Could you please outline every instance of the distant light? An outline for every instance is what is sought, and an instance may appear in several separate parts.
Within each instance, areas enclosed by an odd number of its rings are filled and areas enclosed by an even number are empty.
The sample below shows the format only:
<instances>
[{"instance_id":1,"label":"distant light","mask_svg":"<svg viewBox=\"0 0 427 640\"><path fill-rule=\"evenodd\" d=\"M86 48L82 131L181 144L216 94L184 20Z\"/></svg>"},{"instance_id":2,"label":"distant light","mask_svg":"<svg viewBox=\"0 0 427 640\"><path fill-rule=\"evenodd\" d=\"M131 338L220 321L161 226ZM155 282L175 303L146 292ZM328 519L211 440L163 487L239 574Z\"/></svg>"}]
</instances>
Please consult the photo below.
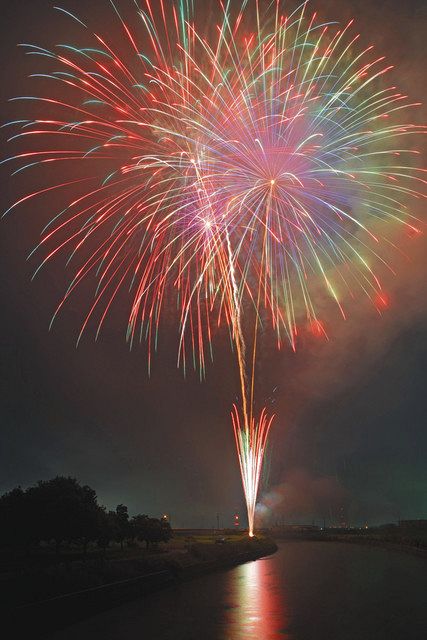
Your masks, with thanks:
<instances>
[{"instance_id":1,"label":"distant light","mask_svg":"<svg viewBox=\"0 0 427 640\"><path fill-rule=\"evenodd\" d=\"M270 184L273 186L275 183L275 179L271 179Z\"/></svg>"}]
</instances>

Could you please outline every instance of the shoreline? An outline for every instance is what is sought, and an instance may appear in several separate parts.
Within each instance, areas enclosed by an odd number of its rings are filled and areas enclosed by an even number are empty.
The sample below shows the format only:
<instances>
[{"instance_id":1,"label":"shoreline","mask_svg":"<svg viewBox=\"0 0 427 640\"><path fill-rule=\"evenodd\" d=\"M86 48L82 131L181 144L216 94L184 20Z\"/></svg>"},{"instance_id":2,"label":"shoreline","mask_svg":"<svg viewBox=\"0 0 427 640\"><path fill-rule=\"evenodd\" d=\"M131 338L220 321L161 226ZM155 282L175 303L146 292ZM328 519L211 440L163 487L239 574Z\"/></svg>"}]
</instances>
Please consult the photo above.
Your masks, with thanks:
<instances>
[{"instance_id":1,"label":"shoreline","mask_svg":"<svg viewBox=\"0 0 427 640\"><path fill-rule=\"evenodd\" d=\"M366 536L358 536L326 534L321 536L282 537L276 536L275 539L277 543L288 542L333 542L349 544L356 544L362 546L372 547L411 555L422 558L427 558L427 548L424 546L417 546L413 544L406 544L395 541L381 540Z\"/></svg>"},{"instance_id":2,"label":"shoreline","mask_svg":"<svg viewBox=\"0 0 427 640\"><path fill-rule=\"evenodd\" d=\"M381 540L369 537L349 536L331 536L324 541L350 543L389 550L412 555L418 557L427 558L427 548L414 545L415 544L406 544L393 541Z\"/></svg>"}]
</instances>

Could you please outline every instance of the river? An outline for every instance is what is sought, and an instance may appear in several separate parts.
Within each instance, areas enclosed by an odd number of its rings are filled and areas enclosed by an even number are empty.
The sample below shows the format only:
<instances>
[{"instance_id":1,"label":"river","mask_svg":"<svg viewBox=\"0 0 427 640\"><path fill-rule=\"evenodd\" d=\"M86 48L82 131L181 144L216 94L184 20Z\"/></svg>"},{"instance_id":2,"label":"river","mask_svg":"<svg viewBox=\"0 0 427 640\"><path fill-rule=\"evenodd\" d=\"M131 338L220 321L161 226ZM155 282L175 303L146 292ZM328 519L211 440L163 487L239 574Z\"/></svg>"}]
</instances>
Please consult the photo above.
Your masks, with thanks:
<instances>
[{"instance_id":1,"label":"river","mask_svg":"<svg viewBox=\"0 0 427 640\"><path fill-rule=\"evenodd\" d=\"M123 640L127 639L156 640L425 640L427 636L427 560L395 551L342 543L314 542L283 542L275 555L230 569L213 573L139 599L90 618L52 636L53 640Z\"/></svg>"}]
</instances>

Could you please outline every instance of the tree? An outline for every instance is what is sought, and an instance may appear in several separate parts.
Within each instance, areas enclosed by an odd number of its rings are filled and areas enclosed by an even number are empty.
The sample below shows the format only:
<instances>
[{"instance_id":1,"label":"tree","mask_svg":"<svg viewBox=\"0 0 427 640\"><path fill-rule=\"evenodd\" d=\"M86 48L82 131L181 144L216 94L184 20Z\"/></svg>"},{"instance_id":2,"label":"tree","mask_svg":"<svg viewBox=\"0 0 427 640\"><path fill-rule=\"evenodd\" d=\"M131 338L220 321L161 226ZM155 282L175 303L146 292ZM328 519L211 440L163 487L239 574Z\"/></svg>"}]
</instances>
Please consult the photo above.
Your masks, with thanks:
<instances>
[{"instance_id":1,"label":"tree","mask_svg":"<svg viewBox=\"0 0 427 640\"><path fill-rule=\"evenodd\" d=\"M173 534L170 523L162 519L160 521L160 541L163 542L167 543L173 536Z\"/></svg>"},{"instance_id":2,"label":"tree","mask_svg":"<svg viewBox=\"0 0 427 640\"><path fill-rule=\"evenodd\" d=\"M165 519L150 518L144 514L135 515L130 521L127 505L119 504L114 511L107 511L97 503L96 491L86 485L80 485L75 478L58 476L50 480L40 482L24 491L19 487L0 497L0 544L10 548L29 548L40 541L55 542L57 553L64 541L82 543L85 551L89 542L96 541L101 548L106 548L110 540L115 540L120 543L122 550L124 541L129 538L145 541L147 549L154 544L168 541L172 535L171 527Z\"/></svg>"},{"instance_id":3,"label":"tree","mask_svg":"<svg viewBox=\"0 0 427 640\"><path fill-rule=\"evenodd\" d=\"M107 521L106 526L108 529L108 541L112 539L120 543L122 551L123 549L123 541L131 536L131 526L130 528L128 509L126 505L118 504L115 511L109 511L107 515Z\"/></svg>"},{"instance_id":4,"label":"tree","mask_svg":"<svg viewBox=\"0 0 427 640\"><path fill-rule=\"evenodd\" d=\"M62 542L66 541L82 542L85 550L89 541L95 540L99 537L104 518L105 512L98 504L96 492L87 485L81 486L75 478L59 476L51 480L39 482L36 486L28 489L26 493L37 517L37 538L44 540L55 540L57 553Z\"/></svg>"},{"instance_id":5,"label":"tree","mask_svg":"<svg viewBox=\"0 0 427 640\"><path fill-rule=\"evenodd\" d=\"M104 552L108 546L110 541L114 538L114 529L111 520L111 515L116 513L109 511L108 513L105 508L101 507L102 511L102 515L100 515L99 524L99 530L97 538L97 544Z\"/></svg>"},{"instance_id":6,"label":"tree","mask_svg":"<svg viewBox=\"0 0 427 640\"><path fill-rule=\"evenodd\" d=\"M131 518L130 525L130 536L132 540L136 539L141 541L145 540L147 525L149 519L147 515L143 514L139 514Z\"/></svg>"},{"instance_id":7,"label":"tree","mask_svg":"<svg viewBox=\"0 0 427 640\"><path fill-rule=\"evenodd\" d=\"M132 518L131 522L131 526L133 537L141 541L145 541L147 550L150 545L160 542L167 542L172 536L172 531L169 523L159 519L149 517L145 515L137 515Z\"/></svg>"},{"instance_id":8,"label":"tree","mask_svg":"<svg viewBox=\"0 0 427 640\"><path fill-rule=\"evenodd\" d=\"M128 507L122 504L118 504L116 508L116 520L117 524L116 531L116 541L120 542L121 548L123 551L123 541L129 537L130 529L129 524L129 520Z\"/></svg>"},{"instance_id":9,"label":"tree","mask_svg":"<svg viewBox=\"0 0 427 640\"><path fill-rule=\"evenodd\" d=\"M30 545L39 541L36 529L37 522L35 513L31 506L27 493L19 487L1 496L0 501L0 543L5 546L13 548L24 548L28 550Z\"/></svg>"}]
</instances>

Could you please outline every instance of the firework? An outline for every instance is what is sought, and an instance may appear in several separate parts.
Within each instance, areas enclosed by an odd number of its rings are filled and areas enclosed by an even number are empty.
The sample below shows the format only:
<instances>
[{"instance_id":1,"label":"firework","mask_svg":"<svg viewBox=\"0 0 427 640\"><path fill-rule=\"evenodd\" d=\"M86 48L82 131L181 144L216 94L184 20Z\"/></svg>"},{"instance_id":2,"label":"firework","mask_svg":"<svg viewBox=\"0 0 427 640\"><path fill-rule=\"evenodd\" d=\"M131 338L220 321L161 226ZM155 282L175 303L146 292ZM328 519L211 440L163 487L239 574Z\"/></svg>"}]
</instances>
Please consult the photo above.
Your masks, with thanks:
<instances>
[{"instance_id":1,"label":"firework","mask_svg":"<svg viewBox=\"0 0 427 640\"><path fill-rule=\"evenodd\" d=\"M69 194L67 208L54 213L33 253L42 255L36 273L59 253L74 267L74 275L53 319L84 281L96 281L95 294L78 337L95 320L98 334L118 293L126 288L130 291L127 340L147 340L149 368L165 307L176 301L179 330L178 362L185 370L191 363L203 378L214 335L224 326L228 328L237 357L240 386L240 407L233 407L232 418L248 512L251 536L263 457L272 420L265 409L255 396L255 368L259 330L270 326L279 348L286 342L295 350L299 323L310 323L319 334L325 330L315 304L321 288L345 318L345 297L363 295L376 302L386 299L374 265L384 263L391 243L390 228L402 227L418 232L409 204L421 196L422 175L411 140L424 129L407 122L406 112L415 105L385 81L391 67L369 47L361 47L350 23L344 27L320 22L305 3L290 13L280 0L262 5L259 1L219 2L208 27L200 27L203 2L141 0L131 21L123 17L124 3L111 3L123 36L118 43L92 32L83 20L60 8L89 41L86 47L63 44L52 50L26 44L27 53L49 60L47 73L35 74L51 81L52 94L17 98L43 107L49 115L7 123L21 128L13 140L47 140L52 147L20 152L7 160L19 162L16 172L44 164L79 167L82 172L75 179L52 184L20 199L10 208L52 189Z\"/></svg>"}]
</instances>

